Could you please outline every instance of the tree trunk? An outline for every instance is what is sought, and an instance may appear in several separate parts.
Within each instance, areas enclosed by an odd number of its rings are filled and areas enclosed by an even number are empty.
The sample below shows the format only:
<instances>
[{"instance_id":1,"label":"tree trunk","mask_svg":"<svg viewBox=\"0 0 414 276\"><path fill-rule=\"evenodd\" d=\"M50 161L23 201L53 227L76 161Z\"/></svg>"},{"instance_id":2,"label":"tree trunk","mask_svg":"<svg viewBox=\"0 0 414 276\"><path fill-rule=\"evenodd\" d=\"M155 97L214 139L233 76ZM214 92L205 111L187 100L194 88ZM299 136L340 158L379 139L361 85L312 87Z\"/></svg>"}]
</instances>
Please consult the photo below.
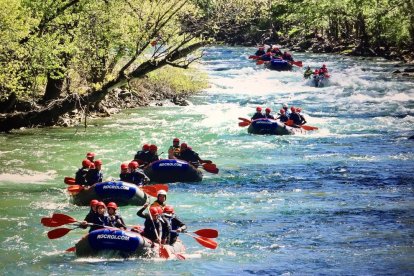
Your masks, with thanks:
<instances>
[{"instance_id":1,"label":"tree trunk","mask_svg":"<svg viewBox=\"0 0 414 276\"><path fill-rule=\"evenodd\" d=\"M48 101L60 98L63 89L63 85L65 80L64 78L56 79L52 78L49 73L47 79L47 81L46 90L45 88L45 93L42 98L43 102L48 102Z\"/></svg>"}]
</instances>

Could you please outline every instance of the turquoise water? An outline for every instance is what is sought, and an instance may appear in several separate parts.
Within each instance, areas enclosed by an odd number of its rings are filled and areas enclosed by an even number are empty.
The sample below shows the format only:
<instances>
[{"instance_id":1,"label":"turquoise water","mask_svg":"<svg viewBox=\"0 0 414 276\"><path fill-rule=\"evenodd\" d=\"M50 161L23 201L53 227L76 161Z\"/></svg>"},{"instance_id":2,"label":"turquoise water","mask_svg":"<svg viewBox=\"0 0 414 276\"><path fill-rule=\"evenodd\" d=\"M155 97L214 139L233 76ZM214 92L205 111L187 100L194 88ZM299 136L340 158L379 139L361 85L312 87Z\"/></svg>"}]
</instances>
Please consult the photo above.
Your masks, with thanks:
<instances>
[{"instance_id":1,"label":"turquoise water","mask_svg":"<svg viewBox=\"0 0 414 276\"><path fill-rule=\"evenodd\" d=\"M414 142L406 138L413 135L414 83L406 79L393 77L394 63L378 59L363 59L331 55L295 54L296 59L315 67L325 63L333 74L329 87L313 88L302 79L301 71L279 72L265 70L247 59L253 48L212 47L207 49L202 64L210 77L210 88L203 93L191 98L191 106L181 107L169 105L128 110L114 117L90 121L86 132L82 127L21 130L9 135L0 135L0 209L3 215L0 219L1 271L4 275L29 274L37 275L56 274L91 275L95 274L158 275L311 275L411 275L414 271L414 192ZM179 137L193 147L203 158L213 160L221 170L217 176L205 172L203 182L171 184L168 200L191 229L216 228L220 233L218 250L210 250L202 247L189 236L182 237L187 247L187 261L168 261L135 259L89 258L79 259L64 250L74 245L86 231L76 229L60 239L49 240L46 235L47 229L40 224L40 218L60 211L82 220L89 208L72 206L64 190L63 178L74 174L86 152L93 150L104 163L104 178L117 178L120 163L131 159L142 143L156 143L165 158L173 137ZM257 136L247 134L247 129L239 127L237 117L250 117L257 105L278 110L283 102L303 108L309 125L320 127L318 131L296 136ZM137 206L121 207L121 212L128 224L143 223L136 215Z\"/></svg>"}]
</instances>

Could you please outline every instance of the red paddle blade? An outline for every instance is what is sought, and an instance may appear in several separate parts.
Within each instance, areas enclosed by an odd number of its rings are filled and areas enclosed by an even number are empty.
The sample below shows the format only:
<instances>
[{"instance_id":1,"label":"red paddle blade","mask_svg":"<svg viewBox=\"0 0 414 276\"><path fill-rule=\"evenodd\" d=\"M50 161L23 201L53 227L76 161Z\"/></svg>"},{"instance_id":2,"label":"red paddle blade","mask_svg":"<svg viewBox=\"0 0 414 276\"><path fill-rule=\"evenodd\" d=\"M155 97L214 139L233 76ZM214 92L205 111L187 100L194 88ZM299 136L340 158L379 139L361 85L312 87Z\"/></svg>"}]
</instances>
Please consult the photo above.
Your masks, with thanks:
<instances>
[{"instance_id":1,"label":"red paddle blade","mask_svg":"<svg viewBox=\"0 0 414 276\"><path fill-rule=\"evenodd\" d=\"M65 228L58 228L53 230L52 230L47 233L48 238L51 239L56 239L61 237L65 235L73 229Z\"/></svg>"},{"instance_id":2,"label":"red paddle blade","mask_svg":"<svg viewBox=\"0 0 414 276\"><path fill-rule=\"evenodd\" d=\"M166 259L170 258L170 254L168 250L168 249L161 245L160 247L160 251L159 254L161 258L165 258Z\"/></svg>"},{"instance_id":3,"label":"red paddle blade","mask_svg":"<svg viewBox=\"0 0 414 276\"><path fill-rule=\"evenodd\" d=\"M64 183L70 185L76 185L75 179L71 177L65 177L64 179Z\"/></svg>"},{"instance_id":4,"label":"red paddle blade","mask_svg":"<svg viewBox=\"0 0 414 276\"><path fill-rule=\"evenodd\" d=\"M82 191L83 189L84 191L84 187L80 185L73 185L67 188L68 192L73 193L78 193Z\"/></svg>"},{"instance_id":5,"label":"red paddle blade","mask_svg":"<svg viewBox=\"0 0 414 276\"><path fill-rule=\"evenodd\" d=\"M56 213L52 215L52 219L57 222L59 223L63 223L60 225L71 223L77 222L78 221L74 218L64 214L60 214Z\"/></svg>"},{"instance_id":6,"label":"red paddle blade","mask_svg":"<svg viewBox=\"0 0 414 276\"><path fill-rule=\"evenodd\" d=\"M290 120L290 119L284 123L286 124L284 125L291 126L293 125L293 120Z\"/></svg>"},{"instance_id":7,"label":"red paddle blade","mask_svg":"<svg viewBox=\"0 0 414 276\"><path fill-rule=\"evenodd\" d=\"M154 185L149 185L146 187L154 187L157 191L158 192L160 190L166 190L164 191L168 192L169 188L167 184L152 184Z\"/></svg>"},{"instance_id":8,"label":"red paddle blade","mask_svg":"<svg viewBox=\"0 0 414 276\"><path fill-rule=\"evenodd\" d=\"M301 127L306 130L318 130L318 128L316 127L304 125L301 126Z\"/></svg>"},{"instance_id":9,"label":"red paddle blade","mask_svg":"<svg viewBox=\"0 0 414 276\"><path fill-rule=\"evenodd\" d=\"M74 246L75 247L71 247L65 250L65 252L75 252L76 251L76 247Z\"/></svg>"},{"instance_id":10,"label":"red paddle blade","mask_svg":"<svg viewBox=\"0 0 414 276\"><path fill-rule=\"evenodd\" d=\"M208 172L216 174L220 171L219 170L216 166L215 164L211 163L205 163L207 164L203 164L203 168Z\"/></svg>"},{"instance_id":11,"label":"red paddle blade","mask_svg":"<svg viewBox=\"0 0 414 276\"><path fill-rule=\"evenodd\" d=\"M217 238L218 236L218 231L214 229L210 229L206 228L208 229L200 229L196 231L192 232L200 236L208 238Z\"/></svg>"},{"instance_id":12,"label":"red paddle blade","mask_svg":"<svg viewBox=\"0 0 414 276\"><path fill-rule=\"evenodd\" d=\"M216 249L218 245L219 244L215 241L205 237L193 237L197 242L207 248L214 249Z\"/></svg>"},{"instance_id":13,"label":"red paddle blade","mask_svg":"<svg viewBox=\"0 0 414 276\"><path fill-rule=\"evenodd\" d=\"M251 120L245 118L239 117L238 118L239 120L251 123Z\"/></svg>"},{"instance_id":14,"label":"red paddle blade","mask_svg":"<svg viewBox=\"0 0 414 276\"><path fill-rule=\"evenodd\" d=\"M239 122L238 126L239 125L241 127L245 127L250 125L250 122Z\"/></svg>"},{"instance_id":15,"label":"red paddle blade","mask_svg":"<svg viewBox=\"0 0 414 276\"><path fill-rule=\"evenodd\" d=\"M291 63L299 67L303 67L303 65L302 61L294 61Z\"/></svg>"},{"instance_id":16,"label":"red paddle blade","mask_svg":"<svg viewBox=\"0 0 414 276\"><path fill-rule=\"evenodd\" d=\"M265 63L266 62L262 60L258 60L256 63L256 65L260 65Z\"/></svg>"},{"instance_id":17,"label":"red paddle blade","mask_svg":"<svg viewBox=\"0 0 414 276\"><path fill-rule=\"evenodd\" d=\"M47 227L57 227L63 225L62 223L56 221L51 218L42 218L41 221L42 225L46 226Z\"/></svg>"},{"instance_id":18,"label":"red paddle blade","mask_svg":"<svg viewBox=\"0 0 414 276\"><path fill-rule=\"evenodd\" d=\"M157 191L154 187L148 186L142 186L144 187L140 187L142 191L148 195L153 197L157 197Z\"/></svg>"},{"instance_id":19,"label":"red paddle blade","mask_svg":"<svg viewBox=\"0 0 414 276\"><path fill-rule=\"evenodd\" d=\"M186 259L185 256L179 253L176 253L175 255L178 260L185 260Z\"/></svg>"}]
</instances>

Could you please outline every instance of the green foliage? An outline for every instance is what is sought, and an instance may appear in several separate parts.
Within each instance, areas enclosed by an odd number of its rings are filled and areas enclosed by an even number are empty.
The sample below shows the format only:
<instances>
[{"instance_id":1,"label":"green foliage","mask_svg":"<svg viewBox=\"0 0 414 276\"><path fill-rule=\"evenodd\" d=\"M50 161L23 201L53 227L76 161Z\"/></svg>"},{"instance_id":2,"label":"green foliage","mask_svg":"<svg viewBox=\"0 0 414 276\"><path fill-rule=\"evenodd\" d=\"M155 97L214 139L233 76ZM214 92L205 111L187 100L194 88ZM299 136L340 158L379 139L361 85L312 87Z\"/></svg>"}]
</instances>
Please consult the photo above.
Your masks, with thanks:
<instances>
[{"instance_id":1,"label":"green foliage","mask_svg":"<svg viewBox=\"0 0 414 276\"><path fill-rule=\"evenodd\" d=\"M48 0L0 0L0 81L0 95L4 97L13 92L21 98L39 98L44 94L49 80L65 80L65 91L82 92L100 88L107 82L132 71L143 63L150 60L155 63L182 48L197 42L203 25L199 25L197 29L185 30L184 20L190 13L193 18L200 19L204 15L191 1L183 0L64 0L60 1ZM151 41L157 41L156 47L151 46Z\"/></svg>"},{"instance_id":2,"label":"green foliage","mask_svg":"<svg viewBox=\"0 0 414 276\"><path fill-rule=\"evenodd\" d=\"M208 87L207 75L199 70L195 68L185 69L186 70L174 67L168 66L161 69L156 72L153 72L148 75L150 80L158 83L162 83L170 87L175 91L185 93L193 93L199 91Z\"/></svg>"},{"instance_id":3,"label":"green foliage","mask_svg":"<svg viewBox=\"0 0 414 276\"><path fill-rule=\"evenodd\" d=\"M331 1L301 0L280 0L272 2L271 13L273 23L276 27L276 31L282 31L287 35L310 32L308 30L321 32L328 35L329 38L335 41L342 39L348 41L353 38L357 43L361 42L373 46L393 46L410 48L414 48L414 2L411 0L353 0Z\"/></svg>"}]
</instances>

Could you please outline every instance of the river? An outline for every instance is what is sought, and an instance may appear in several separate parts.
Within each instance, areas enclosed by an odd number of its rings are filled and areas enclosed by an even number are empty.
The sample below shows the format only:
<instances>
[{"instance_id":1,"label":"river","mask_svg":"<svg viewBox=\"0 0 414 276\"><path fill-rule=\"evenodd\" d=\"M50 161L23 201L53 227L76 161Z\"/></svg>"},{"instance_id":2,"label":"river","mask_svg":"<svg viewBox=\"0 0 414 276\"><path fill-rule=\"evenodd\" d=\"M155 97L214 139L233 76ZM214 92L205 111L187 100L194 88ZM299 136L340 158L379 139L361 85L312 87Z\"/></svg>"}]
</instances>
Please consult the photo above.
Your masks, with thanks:
<instances>
[{"instance_id":1,"label":"river","mask_svg":"<svg viewBox=\"0 0 414 276\"><path fill-rule=\"evenodd\" d=\"M89 121L89 127L57 128L27 129L0 135L0 252L1 275L95 275L99 273L103 275L320 275L412 275L414 271L414 141L406 138L414 134L414 82L408 79L391 76L395 63L379 59L368 59L320 54L294 53L294 58L314 68L326 64L332 75L330 85L322 88L312 87L302 79L302 70L283 72L266 70L246 58L256 49L240 47L212 47L206 49L201 65L210 77L210 87L200 94L190 98L191 105L183 107L168 105L127 110L113 117ZM143 143L156 143L164 159L174 136L186 142L205 159L212 159L220 169L219 175L205 173L202 183L171 183L168 201L191 229L214 228L219 230L219 246L215 251L202 247L192 237L182 236L188 252L186 261L171 261L101 258L78 258L64 250L74 245L86 231L76 229L60 239L49 240L46 235L47 229L40 224L40 218L58 211L82 220L89 208L71 205L64 190L63 177L74 175L86 153L93 150L104 163L103 170L105 178L117 178L121 161L130 160ZM320 130L293 136L260 136L247 134L247 129L238 126L238 117L251 117L257 105L278 110L284 102L303 108L309 125L317 126ZM144 223L136 216L137 206L121 207L121 213L128 224Z\"/></svg>"}]
</instances>

